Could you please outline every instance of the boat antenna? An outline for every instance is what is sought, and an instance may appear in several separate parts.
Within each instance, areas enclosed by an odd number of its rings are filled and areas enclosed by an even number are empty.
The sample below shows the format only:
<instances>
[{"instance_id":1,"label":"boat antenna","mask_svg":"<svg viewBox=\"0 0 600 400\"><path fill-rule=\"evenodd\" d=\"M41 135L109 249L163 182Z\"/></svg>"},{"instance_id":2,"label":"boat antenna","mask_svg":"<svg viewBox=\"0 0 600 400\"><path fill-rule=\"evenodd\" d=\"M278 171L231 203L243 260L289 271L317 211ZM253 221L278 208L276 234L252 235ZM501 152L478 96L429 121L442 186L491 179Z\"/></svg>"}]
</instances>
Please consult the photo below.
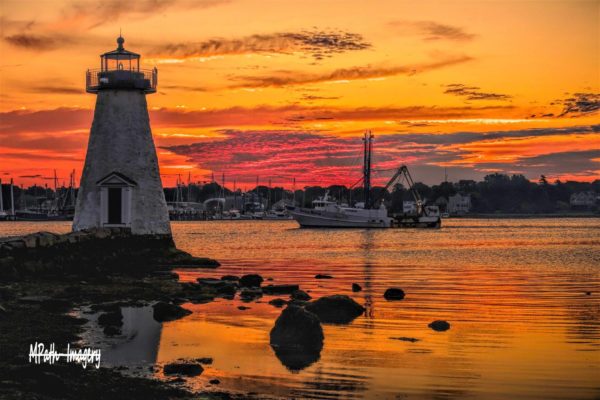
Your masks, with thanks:
<instances>
[{"instance_id":1,"label":"boat antenna","mask_svg":"<svg viewBox=\"0 0 600 400\"><path fill-rule=\"evenodd\" d=\"M364 209L371 209L371 198L370 194L371 188L371 160L372 144L373 136L370 130L366 130L364 136L364 151L363 174L364 202Z\"/></svg>"}]
</instances>

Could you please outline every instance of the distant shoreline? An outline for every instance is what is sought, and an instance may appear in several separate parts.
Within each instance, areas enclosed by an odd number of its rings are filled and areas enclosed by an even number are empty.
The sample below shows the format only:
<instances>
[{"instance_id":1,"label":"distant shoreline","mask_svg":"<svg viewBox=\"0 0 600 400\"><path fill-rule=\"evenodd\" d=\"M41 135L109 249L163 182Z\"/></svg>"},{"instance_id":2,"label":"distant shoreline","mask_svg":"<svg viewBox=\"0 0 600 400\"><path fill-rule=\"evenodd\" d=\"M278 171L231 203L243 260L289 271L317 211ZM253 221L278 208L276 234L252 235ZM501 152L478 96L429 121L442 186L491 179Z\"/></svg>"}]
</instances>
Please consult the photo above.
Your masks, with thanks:
<instances>
[{"instance_id":1,"label":"distant shoreline","mask_svg":"<svg viewBox=\"0 0 600 400\"><path fill-rule=\"evenodd\" d=\"M455 215L442 219L531 219L554 218L600 218L600 213L558 213L536 214L503 214L487 213L485 214L475 214Z\"/></svg>"}]
</instances>

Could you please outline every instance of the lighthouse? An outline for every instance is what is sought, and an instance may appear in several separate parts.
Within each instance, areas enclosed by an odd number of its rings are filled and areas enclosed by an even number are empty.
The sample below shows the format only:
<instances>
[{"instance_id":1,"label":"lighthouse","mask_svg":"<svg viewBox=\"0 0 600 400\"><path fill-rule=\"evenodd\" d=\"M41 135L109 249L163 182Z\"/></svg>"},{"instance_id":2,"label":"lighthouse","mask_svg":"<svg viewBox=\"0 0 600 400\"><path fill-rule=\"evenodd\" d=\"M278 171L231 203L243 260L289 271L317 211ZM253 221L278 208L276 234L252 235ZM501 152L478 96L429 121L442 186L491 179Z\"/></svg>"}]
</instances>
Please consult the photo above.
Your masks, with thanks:
<instances>
[{"instance_id":1,"label":"lighthouse","mask_svg":"<svg viewBox=\"0 0 600 400\"><path fill-rule=\"evenodd\" d=\"M168 212L160 177L159 167L148 114L146 95L157 92L157 69L140 69L140 54L125 50L123 37L119 36L117 49L100 55L100 69L91 69L86 72L86 91L97 95L93 121L90 133L86 157L77 200L73 226L73 231L95 228L116 227L128 230L135 235L171 235Z\"/></svg>"}]
</instances>

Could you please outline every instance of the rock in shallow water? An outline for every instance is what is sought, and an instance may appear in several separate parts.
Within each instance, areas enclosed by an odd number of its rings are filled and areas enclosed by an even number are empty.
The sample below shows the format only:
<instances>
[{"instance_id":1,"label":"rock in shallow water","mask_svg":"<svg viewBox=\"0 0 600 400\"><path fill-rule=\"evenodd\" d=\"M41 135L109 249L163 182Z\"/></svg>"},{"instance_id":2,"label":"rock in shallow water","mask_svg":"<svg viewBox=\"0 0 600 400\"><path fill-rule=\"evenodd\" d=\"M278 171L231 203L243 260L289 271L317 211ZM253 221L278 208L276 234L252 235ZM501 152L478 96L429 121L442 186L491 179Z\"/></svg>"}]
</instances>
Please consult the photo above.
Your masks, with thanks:
<instances>
[{"instance_id":1,"label":"rock in shallow water","mask_svg":"<svg viewBox=\"0 0 600 400\"><path fill-rule=\"evenodd\" d=\"M299 290L299 285L295 284L286 284L282 285L271 285L263 286L262 289L263 293L267 295L273 295L290 294L297 290Z\"/></svg>"},{"instance_id":2,"label":"rock in shallow water","mask_svg":"<svg viewBox=\"0 0 600 400\"><path fill-rule=\"evenodd\" d=\"M315 274L315 279L332 279L333 277L333 276L326 274L317 274L316 276Z\"/></svg>"},{"instance_id":3,"label":"rock in shallow water","mask_svg":"<svg viewBox=\"0 0 600 400\"><path fill-rule=\"evenodd\" d=\"M294 300L307 301L311 300L311 296L306 292L302 290L296 290L292 292L291 297Z\"/></svg>"},{"instance_id":4,"label":"rock in shallow water","mask_svg":"<svg viewBox=\"0 0 600 400\"><path fill-rule=\"evenodd\" d=\"M118 326L110 325L108 326L106 326L103 331L106 336L114 336L119 335L121 334L121 330Z\"/></svg>"},{"instance_id":5,"label":"rock in shallow water","mask_svg":"<svg viewBox=\"0 0 600 400\"><path fill-rule=\"evenodd\" d=\"M98 324L103 327L110 326L114 326L118 327L123 325L123 316L120 307L116 311L104 313L99 316L98 320Z\"/></svg>"},{"instance_id":6,"label":"rock in shallow water","mask_svg":"<svg viewBox=\"0 0 600 400\"><path fill-rule=\"evenodd\" d=\"M364 313L365 308L348 296L344 295L333 295L322 297L306 305L306 310L316 315L322 323L328 323L344 324L352 321L357 317Z\"/></svg>"},{"instance_id":7,"label":"rock in shallow water","mask_svg":"<svg viewBox=\"0 0 600 400\"><path fill-rule=\"evenodd\" d=\"M262 292L260 288L245 288L241 290L240 296L241 300L245 302L249 302L257 299L261 297L262 297Z\"/></svg>"},{"instance_id":8,"label":"rock in shallow water","mask_svg":"<svg viewBox=\"0 0 600 400\"><path fill-rule=\"evenodd\" d=\"M447 321L441 320L437 320L432 322L427 326L430 328L434 330L439 332L446 331L450 329L450 325Z\"/></svg>"},{"instance_id":9,"label":"rock in shallow water","mask_svg":"<svg viewBox=\"0 0 600 400\"><path fill-rule=\"evenodd\" d=\"M175 375L196 376L202 374L204 369L200 364L179 362L177 363L165 364L163 371L165 375Z\"/></svg>"},{"instance_id":10,"label":"rock in shallow water","mask_svg":"<svg viewBox=\"0 0 600 400\"><path fill-rule=\"evenodd\" d=\"M301 370L319 359L321 350L323 346L324 335L320 322L317 316L300 307L294 306L289 306L282 311L270 333L270 343L280 361L290 370Z\"/></svg>"},{"instance_id":11,"label":"rock in shallow water","mask_svg":"<svg viewBox=\"0 0 600 400\"><path fill-rule=\"evenodd\" d=\"M399 288L390 288L386 290L384 294L384 298L387 300L402 300L405 296L405 294L403 290Z\"/></svg>"},{"instance_id":12,"label":"rock in shallow water","mask_svg":"<svg viewBox=\"0 0 600 400\"><path fill-rule=\"evenodd\" d=\"M352 291L355 292L359 292L363 289L362 288L359 284L355 283L352 283Z\"/></svg>"},{"instance_id":13,"label":"rock in shallow water","mask_svg":"<svg viewBox=\"0 0 600 400\"><path fill-rule=\"evenodd\" d=\"M162 302L157 302L153 307L153 316L156 321L160 322L171 321L179 319L192 313L192 312L174 304Z\"/></svg>"},{"instance_id":14,"label":"rock in shallow water","mask_svg":"<svg viewBox=\"0 0 600 400\"><path fill-rule=\"evenodd\" d=\"M280 298L276 298L269 301L268 304L272 305L278 308L280 308L289 303L285 300Z\"/></svg>"},{"instance_id":15,"label":"rock in shallow water","mask_svg":"<svg viewBox=\"0 0 600 400\"><path fill-rule=\"evenodd\" d=\"M245 275L240 278L239 283L240 287L260 287L261 283L263 282L263 278L260 275L256 274L247 274L249 275Z\"/></svg>"}]
</instances>

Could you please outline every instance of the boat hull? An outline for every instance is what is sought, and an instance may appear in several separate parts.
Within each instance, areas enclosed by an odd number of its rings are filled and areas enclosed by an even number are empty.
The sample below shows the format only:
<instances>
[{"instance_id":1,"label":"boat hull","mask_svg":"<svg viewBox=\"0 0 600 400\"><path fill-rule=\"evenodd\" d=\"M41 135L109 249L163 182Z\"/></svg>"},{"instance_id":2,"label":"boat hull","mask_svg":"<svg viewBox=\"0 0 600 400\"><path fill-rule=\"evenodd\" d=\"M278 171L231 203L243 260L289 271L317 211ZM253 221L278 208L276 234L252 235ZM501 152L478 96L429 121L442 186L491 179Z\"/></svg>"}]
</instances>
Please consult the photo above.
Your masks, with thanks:
<instances>
[{"instance_id":1,"label":"boat hull","mask_svg":"<svg viewBox=\"0 0 600 400\"><path fill-rule=\"evenodd\" d=\"M310 228L387 228L391 227L391 219L387 218L374 220L366 219L349 218L330 216L321 214L309 213L297 210L288 210L293 219L297 221L301 227Z\"/></svg>"}]
</instances>

